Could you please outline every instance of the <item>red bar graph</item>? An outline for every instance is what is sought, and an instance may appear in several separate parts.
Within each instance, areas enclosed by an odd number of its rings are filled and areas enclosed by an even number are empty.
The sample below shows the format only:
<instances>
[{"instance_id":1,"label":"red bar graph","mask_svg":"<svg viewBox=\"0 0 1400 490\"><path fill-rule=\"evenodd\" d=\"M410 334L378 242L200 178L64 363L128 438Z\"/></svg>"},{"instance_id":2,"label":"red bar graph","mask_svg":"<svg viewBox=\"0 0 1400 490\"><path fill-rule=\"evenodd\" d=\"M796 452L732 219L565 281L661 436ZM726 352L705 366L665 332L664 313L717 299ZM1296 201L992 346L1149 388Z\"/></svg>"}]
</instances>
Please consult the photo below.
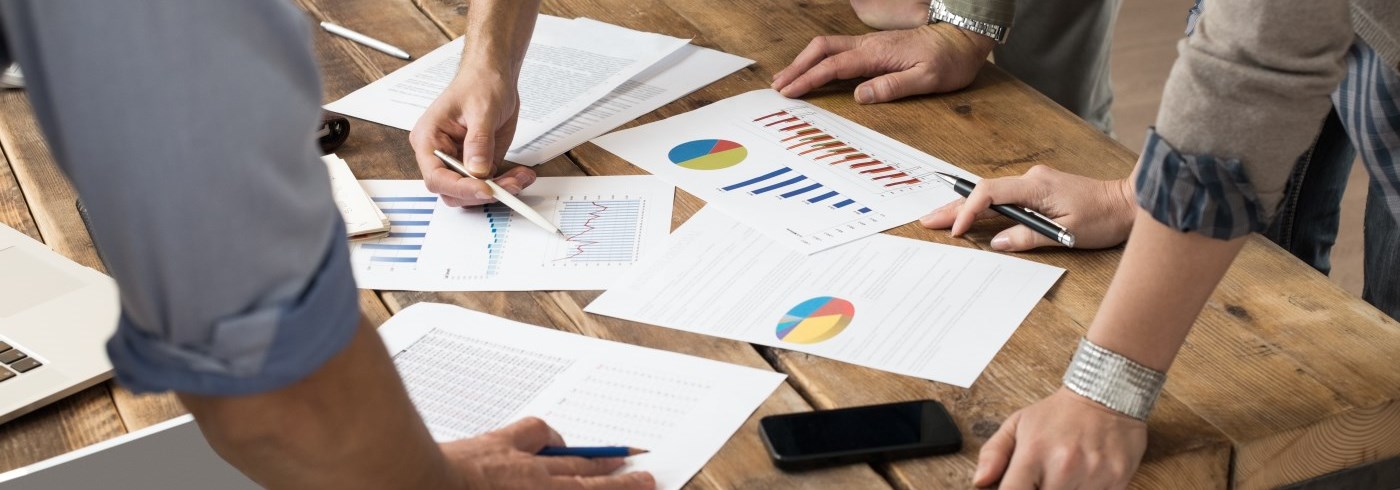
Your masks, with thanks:
<instances>
[{"instance_id":1,"label":"red bar graph","mask_svg":"<svg viewBox=\"0 0 1400 490\"><path fill-rule=\"evenodd\" d=\"M848 168L877 187L886 189L921 184L922 180L906 172L900 164L885 161L843 141L839 137L829 133L813 120L811 110L799 110L791 112L784 110L765 115L752 121L770 131L776 131L787 150L816 161L825 161L832 166L840 165L844 169Z\"/></svg>"}]
</instances>

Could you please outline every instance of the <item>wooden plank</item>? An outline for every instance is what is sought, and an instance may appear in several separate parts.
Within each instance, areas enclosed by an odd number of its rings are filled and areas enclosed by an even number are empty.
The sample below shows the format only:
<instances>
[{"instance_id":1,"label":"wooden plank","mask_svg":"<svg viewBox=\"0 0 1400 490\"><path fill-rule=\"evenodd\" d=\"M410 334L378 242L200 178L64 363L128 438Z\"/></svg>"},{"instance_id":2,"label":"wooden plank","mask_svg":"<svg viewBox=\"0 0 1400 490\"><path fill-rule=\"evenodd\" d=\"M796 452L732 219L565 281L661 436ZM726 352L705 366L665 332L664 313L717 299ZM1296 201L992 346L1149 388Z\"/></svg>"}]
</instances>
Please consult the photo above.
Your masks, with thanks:
<instances>
[{"instance_id":1,"label":"wooden plank","mask_svg":"<svg viewBox=\"0 0 1400 490\"><path fill-rule=\"evenodd\" d=\"M583 315L581 305L571 294L532 292L466 293L429 293L385 292L382 297L394 311L421 301L451 303L525 322L603 338L608 338L766 369L768 365L754 349L744 343L714 340L697 336L677 336L669 332ZM802 475L786 475L773 468L757 436L756 419L766 414L804 410L811 408L787 385L770 398L691 483L692 488L731 488L737 486L778 486L881 487L885 484L869 467L859 466ZM413 38L396 39L393 33L409 29L424 29L419 23L427 23L435 29L455 25L451 19L461 15L455 5L436 11L440 24L419 13L413 19L400 19L397 6L385 6L385 2L312 2L317 11L329 11L339 18L362 25L373 25L376 33L385 33L386 42L406 44L405 49L414 50ZM398 178L419 178L418 173L412 163L404 132L378 127L371 131L387 130L406 142L402 145L348 146L341 154L353 164L397 168ZM542 176L583 175L572 162L562 157L535 168ZM350 80L351 74L327 75L326 80ZM440 44L456 34L447 34L434 41ZM337 69L337 63L324 62L328 71ZM377 74L370 72L364 81L372 80ZM328 95L340 89L327 88ZM380 168L381 172L396 172ZM356 131L367 125L359 124Z\"/></svg>"}]
</instances>

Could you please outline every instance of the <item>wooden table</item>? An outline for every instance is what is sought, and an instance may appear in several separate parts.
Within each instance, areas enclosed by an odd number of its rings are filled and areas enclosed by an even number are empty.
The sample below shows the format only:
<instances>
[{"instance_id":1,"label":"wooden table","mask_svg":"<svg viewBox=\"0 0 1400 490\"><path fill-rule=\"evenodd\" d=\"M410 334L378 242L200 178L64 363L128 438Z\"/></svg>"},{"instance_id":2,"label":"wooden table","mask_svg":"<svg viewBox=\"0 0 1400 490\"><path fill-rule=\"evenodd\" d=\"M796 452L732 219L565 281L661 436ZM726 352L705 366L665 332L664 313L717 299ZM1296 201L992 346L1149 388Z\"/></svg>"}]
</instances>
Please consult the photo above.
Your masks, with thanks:
<instances>
[{"instance_id":1,"label":"wooden table","mask_svg":"<svg viewBox=\"0 0 1400 490\"><path fill-rule=\"evenodd\" d=\"M791 375L692 482L691 487L967 488L980 446L1010 413L1054 391L1077 339L1085 333L1122 251L1054 251L1022 254L1026 258L1066 268L1069 272L1035 309L971 390L900 376L812 356L585 314L582 309L598 292L449 293L361 292L361 306L376 323L419 300L452 303L533 324L787 373ZM1400 325L1339 288L1257 235L1207 304L1173 369L1160 402L1149 423L1150 445L1134 486L1173 488L1266 488L1400 455ZM808 97L812 102L983 176L1015 176L1038 164L1100 178L1117 178L1129 173L1136 156L1003 72L989 65L971 88L956 93L873 106L854 105L847 83ZM559 16L586 16L633 28L693 39L695 43L755 59L758 63L631 123L641 124L687 111L762 86L815 35L866 32L844 0L551 0L543 11ZM968 441L961 454L884 465L853 466L801 474L783 474L771 466L756 434L757 418L769 414L932 397L947 404ZM75 195L54 164L22 92L0 92L0 219L85 265L102 268L73 205ZM183 410L170 395L137 396L107 382L0 427L0 472L176 417ZM314 18L353 27L421 55L461 34L466 6L463 0L296 0ZM356 121L349 142L339 151L361 179L419 178L404 131ZM329 102L402 66L403 62L320 32L316 40ZM537 168L542 175L641 174L640 170L589 143ZM956 239L909 224L889 233L963 247L985 248L997 225L977 227L968 239ZM674 224L682 223L704 203L678 191Z\"/></svg>"}]
</instances>

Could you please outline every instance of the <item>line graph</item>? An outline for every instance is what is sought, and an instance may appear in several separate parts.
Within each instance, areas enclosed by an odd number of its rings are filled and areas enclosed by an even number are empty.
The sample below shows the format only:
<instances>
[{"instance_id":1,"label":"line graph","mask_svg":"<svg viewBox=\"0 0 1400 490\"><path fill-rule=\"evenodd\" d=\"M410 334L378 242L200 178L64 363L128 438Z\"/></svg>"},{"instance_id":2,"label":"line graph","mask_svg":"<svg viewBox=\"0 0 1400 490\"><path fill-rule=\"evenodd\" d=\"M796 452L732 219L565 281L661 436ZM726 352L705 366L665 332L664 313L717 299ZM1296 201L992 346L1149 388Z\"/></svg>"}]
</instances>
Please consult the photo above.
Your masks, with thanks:
<instances>
[{"instance_id":1,"label":"line graph","mask_svg":"<svg viewBox=\"0 0 1400 490\"><path fill-rule=\"evenodd\" d=\"M644 203L641 199L614 198L610 199L574 200L563 201L558 208L558 226L567 238L553 253L550 263L556 266L630 264L636 260L642 227L642 219Z\"/></svg>"}]
</instances>

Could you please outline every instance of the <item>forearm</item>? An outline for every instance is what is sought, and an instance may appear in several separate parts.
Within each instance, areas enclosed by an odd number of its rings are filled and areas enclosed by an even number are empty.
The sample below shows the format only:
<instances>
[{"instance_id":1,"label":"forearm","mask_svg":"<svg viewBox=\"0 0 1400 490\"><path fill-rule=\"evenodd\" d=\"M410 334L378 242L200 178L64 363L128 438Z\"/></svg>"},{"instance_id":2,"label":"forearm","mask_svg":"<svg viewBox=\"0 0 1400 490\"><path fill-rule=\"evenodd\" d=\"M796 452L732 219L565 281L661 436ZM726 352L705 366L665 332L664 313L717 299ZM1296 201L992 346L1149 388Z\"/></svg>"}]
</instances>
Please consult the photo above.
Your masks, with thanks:
<instances>
[{"instance_id":1,"label":"forearm","mask_svg":"<svg viewBox=\"0 0 1400 490\"><path fill-rule=\"evenodd\" d=\"M1247 239L1242 237L1227 241L1209 238L1196 233L1174 231L1139 209L1123 259L1087 335L1090 341L1155 370L1166 372L1204 304Z\"/></svg>"},{"instance_id":2,"label":"forearm","mask_svg":"<svg viewBox=\"0 0 1400 490\"><path fill-rule=\"evenodd\" d=\"M363 320L349 345L313 374L296 383L276 391L249 396L223 397L180 394L179 398L194 415L209 442L220 455L259 484L269 488L419 488L424 489L461 487L415 410L382 343L372 326Z\"/></svg>"},{"instance_id":3,"label":"forearm","mask_svg":"<svg viewBox=\"0 0 1400 490\"><path fill-rule=\"evenodd\" d=\"M517 77L530 40L538 13L540 0L472 0L468 9L466 36L463 55L463 67L490 67Z\"/></svg>"}]
</instances>

